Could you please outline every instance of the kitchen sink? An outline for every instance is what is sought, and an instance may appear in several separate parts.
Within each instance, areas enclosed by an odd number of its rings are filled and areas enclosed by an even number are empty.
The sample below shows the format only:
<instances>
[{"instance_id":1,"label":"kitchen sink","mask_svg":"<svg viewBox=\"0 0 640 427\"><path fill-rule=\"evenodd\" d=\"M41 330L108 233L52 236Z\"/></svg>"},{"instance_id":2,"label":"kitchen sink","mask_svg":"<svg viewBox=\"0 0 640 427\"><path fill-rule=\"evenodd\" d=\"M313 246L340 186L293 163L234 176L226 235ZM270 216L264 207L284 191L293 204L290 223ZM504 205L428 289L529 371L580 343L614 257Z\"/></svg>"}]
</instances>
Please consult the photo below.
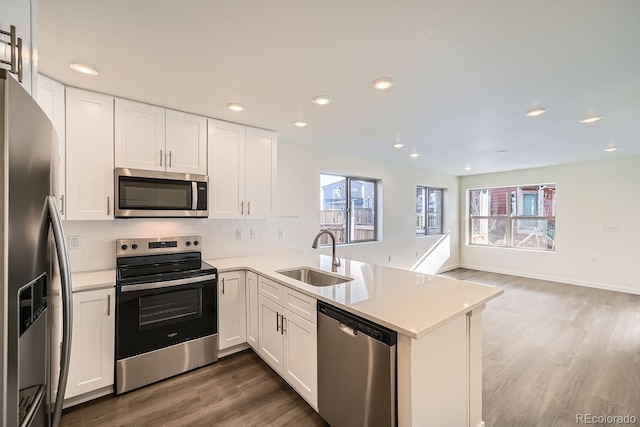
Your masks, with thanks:
<instances>
[{"instance_id":1,"label":"kitchen sink","mask_svg":"<svg viewBox=\"0 0 640 427\"><path fill-rule=\"evenodd\" d=\"M352 278L331 273L307 267L299 267L297 268L286 269L275 271L278 273L302 282L318 287L329 286L352 281Z\"/></svg>"}]
</instances>

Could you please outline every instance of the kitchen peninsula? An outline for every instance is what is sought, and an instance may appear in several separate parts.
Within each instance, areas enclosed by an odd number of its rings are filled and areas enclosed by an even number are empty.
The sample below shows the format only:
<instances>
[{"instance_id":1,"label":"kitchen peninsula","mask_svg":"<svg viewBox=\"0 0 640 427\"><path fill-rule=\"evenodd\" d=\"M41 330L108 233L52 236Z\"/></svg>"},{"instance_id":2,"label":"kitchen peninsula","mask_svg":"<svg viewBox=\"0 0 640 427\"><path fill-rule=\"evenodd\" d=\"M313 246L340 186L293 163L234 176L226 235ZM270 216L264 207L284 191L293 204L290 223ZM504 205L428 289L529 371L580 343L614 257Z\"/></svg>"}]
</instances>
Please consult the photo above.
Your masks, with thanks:
<instances>
[{"instance_id":1,"label":"kitchen peninsula","mask_svg":"<svg viewBox=\"0 0 640 427\"><path fill-rule=\"evenodd\" d=\"M345 259L335 273L354 279L348 282L330 286L316 287L282 275L276 271L304 266L330 272L332 259L328 256L302 252L288 252L280 254L208 260L222 272L236 270L252 271L310 296L394 330L398 333L397 360L398 426L460 426L479 427L484 425L482 418L482 311L486 303L504 292L499 288Z\"/></svg>"},{"instance_id":2,"label":"kitchen peninsula","mask_svg":"<svg viewBox=\"0 0 640 427\"><path fill-rule=\"evenodd\" d=\"M315 378L306 383L303 374L287 376L287 368L278 367L285 355L275 356L258 345L261 322L273 326L277 321L262 322L258 299L264 296L285 308L289 308L315 324L315 301L319 300L391 329L397 332L397 413L399 426L457 426L480 427L484 425L482 418L482 312L487 302L503 293L499 288L344 259L335 274L354 279L344 283L318 287L290 278L276 271L300 267L306 267L330 273L332 257L308 252L289 251L276 254L206 260L219 271L220 321L220 347L224 348L225 287L227 295L233 294L230 277L240 272L241 305L246 308L246 339L220 354L224 356L251 345L258 354L277 371L317 410L317 387ZM77 273L73 274L74 292L114 285L105 278L116 275L111 271ZM315 366L316 349L314 329L312 358ZM238 314L234 307L228 307L227 313ZM243 281L246 272L246 289Z\"/></svg>"}]
</instances>

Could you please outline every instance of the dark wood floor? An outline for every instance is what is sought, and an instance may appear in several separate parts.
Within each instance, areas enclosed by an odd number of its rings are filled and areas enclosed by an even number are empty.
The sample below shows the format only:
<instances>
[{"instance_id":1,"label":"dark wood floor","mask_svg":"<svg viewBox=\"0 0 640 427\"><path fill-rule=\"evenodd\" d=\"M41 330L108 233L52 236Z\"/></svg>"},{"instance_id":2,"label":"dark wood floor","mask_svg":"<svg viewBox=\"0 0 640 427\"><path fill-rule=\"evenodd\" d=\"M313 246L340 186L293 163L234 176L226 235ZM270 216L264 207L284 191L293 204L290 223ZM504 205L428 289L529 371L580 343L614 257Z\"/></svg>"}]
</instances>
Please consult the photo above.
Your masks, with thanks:
<instances>
[{"instance_id":1,"label":"dark wood floor","mask_svg":"<svg viewBox=\"0 0 640 427\"><path fill-rule=\"evenodd\" d=\"M505 289L504 295L488 303L484 315L483 417L488 427L547 427L576 426L576 414L587 413L597 415L635 415L640 420L640 296L470 270L460 269L445 274L451 277L501 286ZM65 411L61 426L327 426L310 406L301 398L253 352L247 351L224 359L213 365L116 397L109 397Z\"/></svg>"},{"instance_id":2,"label":"dark wood floor","mask_svg":"<svg viewBox=\"0 0 640 427\"><path fill-rule=\"evenodd\" d=\"M94 426L114 427L119 426L214 426L218 427L245 426L327 426L320 416L281 378L252 351L247 351L222 359L217 363L190 372L116 397L110 396L63 411L61 426L75 427Z\"/></svg>"}]
</instances>

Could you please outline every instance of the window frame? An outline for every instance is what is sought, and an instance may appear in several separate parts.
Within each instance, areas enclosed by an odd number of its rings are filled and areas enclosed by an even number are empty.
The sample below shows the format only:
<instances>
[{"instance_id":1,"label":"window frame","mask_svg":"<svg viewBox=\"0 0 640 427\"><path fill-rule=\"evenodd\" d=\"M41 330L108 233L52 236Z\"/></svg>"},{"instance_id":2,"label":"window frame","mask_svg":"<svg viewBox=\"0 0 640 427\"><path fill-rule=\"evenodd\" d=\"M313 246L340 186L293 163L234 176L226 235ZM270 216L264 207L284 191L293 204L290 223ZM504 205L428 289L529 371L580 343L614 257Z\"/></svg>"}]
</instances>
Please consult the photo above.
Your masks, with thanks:
<instances>
[{"instance_id":1,"label":"window frame","mask_svg":"<svg viewBox=\"0 0 640 427\"><path fill-rule=\"evenodd\" d=\"M419 234L417 224L415 228L416 230L416 238L431 236L444 235L444 195L445 189L431 186L416 185L416 191L421 188L424 192L423 204L424 216L425 216L424 227L421 229L425 232ZM432 191L440 191L440 206L439 219L440 229L438 233L429 233L429 214L428 210L429 194Z\"/></svg>"},{"instance_id":2,"label":"window frame","mask_svg":"<svg viewBox=\"0 0 640 427\"><path fill-rule=\"evenodd\" d=\"M471 246L499 248L507 248L521 250L552 252L556 251L555 240L555 223L557 216L518 215L513 213L513 202L511 198L512 193L517 190L529 187L552 187L555 189L554 196L554 204L557 199L557 183L541 183L539 184L484 187L471 188L467 190L467 216L468 220L467 235L467 244ZM514 221L521 220L554 220L554 233L553 244L551 248L531 247L518 246L513 244L513 235ZM473 215L471 211L471 195L474 190L490 190L493 189L506 189L506 213L503 215ZM493 219L505 221L505 244L501 245L492 245L472 242L473 234L473 219L486 220L491 220ZM554 205L554 213L556 208Z\"/></svg>"},{"instance_id":3,"label":"window frame","mask_svg":"<svg viewBox=\"0 0 640 427\"><path fill-rule=\"evenodd\" d=\"M358 176L351 176L334 173L329 173L321 172L320 176L326 175L333 176L345 179L345 187L346 191L345 200L346 204L345 211L345 230L344 232L345 242L336 242L336 245L344 245L379 241L378 207L380 206L380 202L378 198L379 193L378 188L380 180L375 178L370 178ZM351 211L352 213L351 183L354 181L365 181L373 184L373 196L374 200L373 207L373 238L369 239L355 240L351 240L352 226ZM321 247L330 246L330 243L326 244L321 243ZM322 192L322 185L320 189ZM323 210L321 205L321 212Z\"/></svg>"}]
</instances>

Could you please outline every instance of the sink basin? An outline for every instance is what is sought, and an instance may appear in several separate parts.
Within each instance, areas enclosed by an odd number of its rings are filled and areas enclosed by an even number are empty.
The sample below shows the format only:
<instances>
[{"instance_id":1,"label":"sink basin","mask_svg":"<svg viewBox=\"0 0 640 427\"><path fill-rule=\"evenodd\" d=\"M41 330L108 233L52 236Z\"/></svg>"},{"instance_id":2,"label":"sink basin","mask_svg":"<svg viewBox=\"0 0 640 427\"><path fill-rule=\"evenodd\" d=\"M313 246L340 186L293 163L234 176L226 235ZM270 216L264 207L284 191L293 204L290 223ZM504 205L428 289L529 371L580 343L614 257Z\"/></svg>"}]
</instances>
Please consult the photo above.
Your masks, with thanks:
<instances>
[{"instance_id":1,"label":"sink basin","mask_svg":"<svg viewBox=\"0 0 640 427\"><path fill-rule=\"evenodd\" d=\"M299 267L297 268L286 269L275 271L278 273L302 282L318 287L329 286L347 282L353 280L353 278L348 277L326 272L321 270L314 269L307 267Z\"/></svg>"}]
</instances>

